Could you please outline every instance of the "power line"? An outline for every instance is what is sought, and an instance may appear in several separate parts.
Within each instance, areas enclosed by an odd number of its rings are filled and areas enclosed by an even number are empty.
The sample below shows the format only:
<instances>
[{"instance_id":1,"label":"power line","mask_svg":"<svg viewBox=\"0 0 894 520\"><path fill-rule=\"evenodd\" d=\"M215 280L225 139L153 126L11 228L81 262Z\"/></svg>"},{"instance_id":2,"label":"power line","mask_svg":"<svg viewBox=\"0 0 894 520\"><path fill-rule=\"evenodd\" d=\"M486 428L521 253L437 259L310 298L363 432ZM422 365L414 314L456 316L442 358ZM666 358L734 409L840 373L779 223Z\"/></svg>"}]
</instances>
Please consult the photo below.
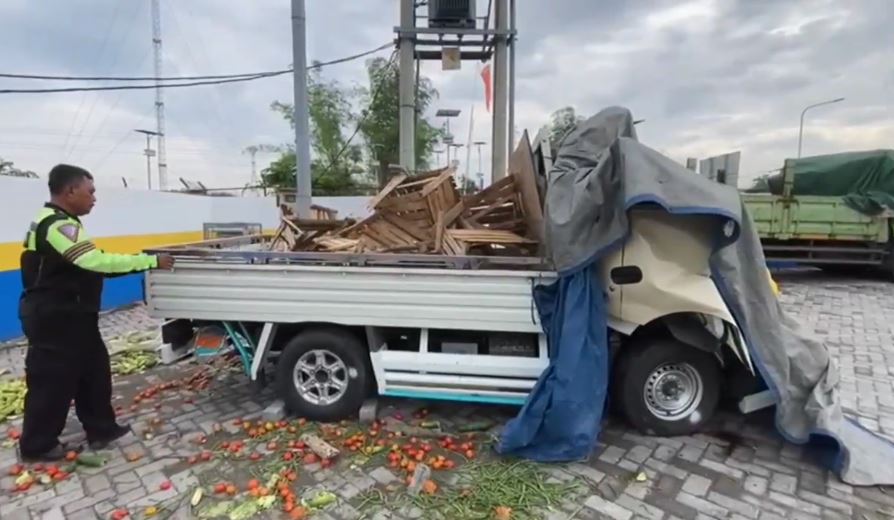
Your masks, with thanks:
<instances>
[{"instance_id":1,"label":"power line","mask_svg":"<svg viewBox=\"0 0 894 520\"><path fill-rule=\"evenodd\" d=\"M294 69L290 68L281 70L230 74L191 76L167 77L154 78L154 76L132 77L110 76L70 76L0 73L0 78L35 80L74 81L156 81L154 80L165 81L226 80L262 77L292 73ZM313 63L306 68L311 70L355 60L377 53L394 45L390 42L373 49L360 53L328 61ZM122 87L97 87L104 89L119 89ZM7 93L6 89L0 92Z\"/></svg>"},{"instance_id":2,"label":"power line","mask_svg":"<svg viewBox=\"0 0 894 520\"><path fill-rule=\"evenodd\" d=\"M0 89L0 94L28 94L51 93L86 92L128 90L143 90L159 88L157 85L128 85L126 86L84 87L58 88L46 89ZM277 71L257 75L238 78L210 81L196 81L183 83L165 84L161 85L160 88L176 88L190 87L208 85L215 85L251 81L272 77L279 76L290 73L292 71Z\"/></svg>"},{"instance_id":3,"label":"power line","mask_svg":"<svg viewBox=\"0 0 894 520\"><path fill-rule=\"evenodd\" d=\"M66 154L66 160L70 157L81 142L81 139L92 118L93 113L99 100L103 94L97 93L93 99L86 117L74 139L71 147ZM110 68L114 69L121 55L119 47L114 49ZM100 54L100 60L105 54L105 50L111 40L112 29L107 34L103 44L103 49ZM139 5L136 6L131 15L131 26L137 21L139 10Z\"/></svg>"}]
</instances>

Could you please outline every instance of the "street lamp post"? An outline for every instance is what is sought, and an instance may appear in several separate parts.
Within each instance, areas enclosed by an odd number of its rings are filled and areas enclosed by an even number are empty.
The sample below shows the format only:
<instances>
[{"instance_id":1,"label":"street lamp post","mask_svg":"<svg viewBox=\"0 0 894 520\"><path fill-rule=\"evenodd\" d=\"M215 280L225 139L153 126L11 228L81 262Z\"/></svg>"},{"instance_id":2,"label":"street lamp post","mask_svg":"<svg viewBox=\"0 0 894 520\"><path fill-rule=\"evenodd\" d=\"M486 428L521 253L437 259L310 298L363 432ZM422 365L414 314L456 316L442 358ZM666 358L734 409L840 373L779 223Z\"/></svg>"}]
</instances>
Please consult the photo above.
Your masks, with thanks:
<instances>
[{"instance_id":1,"label":"street lamp post","mask_svg":"<svg viewBox=\"0 0 894 520\"><path fill-rule=\"evenodd\" d=\"M844 97L840 97L832 100L825 101L807 106L801 113L800 120L797 157L800 158L801 157L803 137L803 131L805 114L809 109L821 106L840 102L844 100Z\"/></svg>"},{"instance_id":2,"label":"street lamp post","mask_svg":"<svg viewBox=\"0 0 894 520\"><path fill-rule=\"evenodd\" d=\"M143 153L146 155L147 173L147 184L150 191L152 190L151 159L151 157L155 155L155 151L151 149L151 137L160 135L158 132L140 129L136 129L135 132L141 133L146 135L146 148Z\"/></svg>"}]
</instances>

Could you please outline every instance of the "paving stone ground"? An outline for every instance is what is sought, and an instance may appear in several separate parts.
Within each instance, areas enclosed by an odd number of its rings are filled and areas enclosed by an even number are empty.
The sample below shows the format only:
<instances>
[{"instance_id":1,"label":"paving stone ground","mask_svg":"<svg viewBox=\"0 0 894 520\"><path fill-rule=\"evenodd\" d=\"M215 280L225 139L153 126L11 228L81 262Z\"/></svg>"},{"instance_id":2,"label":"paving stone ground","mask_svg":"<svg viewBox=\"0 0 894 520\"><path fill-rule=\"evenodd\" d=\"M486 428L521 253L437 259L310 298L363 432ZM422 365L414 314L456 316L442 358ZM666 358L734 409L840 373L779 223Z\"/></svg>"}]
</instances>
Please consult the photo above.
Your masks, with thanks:
<instances>
[{"instance_id":1,"label":"paving stone ground","mask_svg":"<svg viewBox=\"0 0 894 520\"><path fill-rule=\"evenodd\" d=\"M723 413L707 433L679 438L643 437L615 418L607 419L596 450L587 462L545 467L554 482L576 481L581 490L543 517L550 519L793 519L850 519L869 520L894 518L894 488L853 488L816 464L807 450L782 441L772 426L772 415L766 412L747 417ZM6 469L16 462L14 448L0 448L0 519L108 518L114 509L124 506L135 513L151 505L182 506L197 483L248 479L252 465L222 459L192 466L187 459L237 433L236 417L254 421L274 398L269 390L256 392L239 373L220 373L207 391L162 393L131 413L132 397L147 387L183 378L202 368L190 361L137 376L116 379L116 404L138 434L106 453L110 461L103 468L84 470L52 489L10 494L14 479L6 476ZM826 341L841 372L841 398L846 412L870 430L894 439L894 285L869 279L830 278L814 271L780 275L784 306L808 328ZM347 462L325 469L318 464L303 467L297 484L303 490L326 489L339 495L339 503L313 518L330 519L359 518L363 492L398 481L399 475L375 458L365 466ZM449 428L484 418L502 420L512 416L513 409L443 404L426 404L433 418ZM101 323L107 337L156 325L139 307L104 315ZM406 400L382 402L380 416L409 415L425 404ZM23 347L0 349L0 367L21 374ZM376 511L370 518L418 518L422 512L409 508ZM84 438L78 423L72 417L65 437L75 440ZM170 481L173 489L161 491L161 482ZM185 508L171 518L188 518ZM208 440L204 446L195 443L203 434ZM644 472L644 482L634 478Z\"/></svg>"}]
</instances>

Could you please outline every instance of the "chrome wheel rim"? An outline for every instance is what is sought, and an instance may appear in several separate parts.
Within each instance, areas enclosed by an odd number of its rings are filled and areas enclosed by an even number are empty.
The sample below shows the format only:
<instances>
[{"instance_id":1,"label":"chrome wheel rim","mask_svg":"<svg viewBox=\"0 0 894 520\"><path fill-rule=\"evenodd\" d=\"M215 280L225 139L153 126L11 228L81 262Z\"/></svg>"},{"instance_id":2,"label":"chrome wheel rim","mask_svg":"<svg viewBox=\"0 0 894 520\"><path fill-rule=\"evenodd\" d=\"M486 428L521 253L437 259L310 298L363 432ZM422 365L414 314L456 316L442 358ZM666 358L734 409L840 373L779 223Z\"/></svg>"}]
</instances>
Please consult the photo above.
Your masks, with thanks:
<instances>
[{"instance_id":1,"label":"chrome wheel rim","mask_svg":"<svg viewBox=\"0 0 894 520\"><path fill-rule=\"evenodd\" d=\"M303 354L297 362L293 371L293 383L299 394L304 400L312 404L323 406L332 404L338 401L346 392L350 375L348 368L342 359L330 351L326 350L312 350Z\"/></svg>"},{"instance_id":2,"label":"chrome wheel rim","mask_svg":"<svg viewBox=\"0 0 894 520\"><path fill-rule=\"evenodd\" d=\"M648 376L644 390L644 401L649 411L655 416L668 421L676 421L689 417L695 412L702 400L704 387L701 377L695 368L687 363L668 363L659 366Z\"/></svg>"}]
</instances>

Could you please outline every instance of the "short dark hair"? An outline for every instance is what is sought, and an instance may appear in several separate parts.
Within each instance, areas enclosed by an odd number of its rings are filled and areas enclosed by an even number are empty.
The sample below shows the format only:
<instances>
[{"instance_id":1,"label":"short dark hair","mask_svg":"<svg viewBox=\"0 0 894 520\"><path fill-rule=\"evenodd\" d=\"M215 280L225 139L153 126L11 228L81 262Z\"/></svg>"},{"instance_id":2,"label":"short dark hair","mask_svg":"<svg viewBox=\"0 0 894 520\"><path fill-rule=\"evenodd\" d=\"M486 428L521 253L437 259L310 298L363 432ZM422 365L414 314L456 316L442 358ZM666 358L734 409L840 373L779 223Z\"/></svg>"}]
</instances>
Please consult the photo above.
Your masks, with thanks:
<instances>
[{"instance_id":1,"label":"short dark hair","mask_svg":"<svg viewBox=\"0 0 894 520\"><path fill-rule=\"evenodd\" d=\"M84 179L92 180L93 176L85 169L76 166L65 164L58 164L51 169L48 182L49 190L52 195L60 195L69 187L80 182Z\"/></svg>"}]
</instances>

